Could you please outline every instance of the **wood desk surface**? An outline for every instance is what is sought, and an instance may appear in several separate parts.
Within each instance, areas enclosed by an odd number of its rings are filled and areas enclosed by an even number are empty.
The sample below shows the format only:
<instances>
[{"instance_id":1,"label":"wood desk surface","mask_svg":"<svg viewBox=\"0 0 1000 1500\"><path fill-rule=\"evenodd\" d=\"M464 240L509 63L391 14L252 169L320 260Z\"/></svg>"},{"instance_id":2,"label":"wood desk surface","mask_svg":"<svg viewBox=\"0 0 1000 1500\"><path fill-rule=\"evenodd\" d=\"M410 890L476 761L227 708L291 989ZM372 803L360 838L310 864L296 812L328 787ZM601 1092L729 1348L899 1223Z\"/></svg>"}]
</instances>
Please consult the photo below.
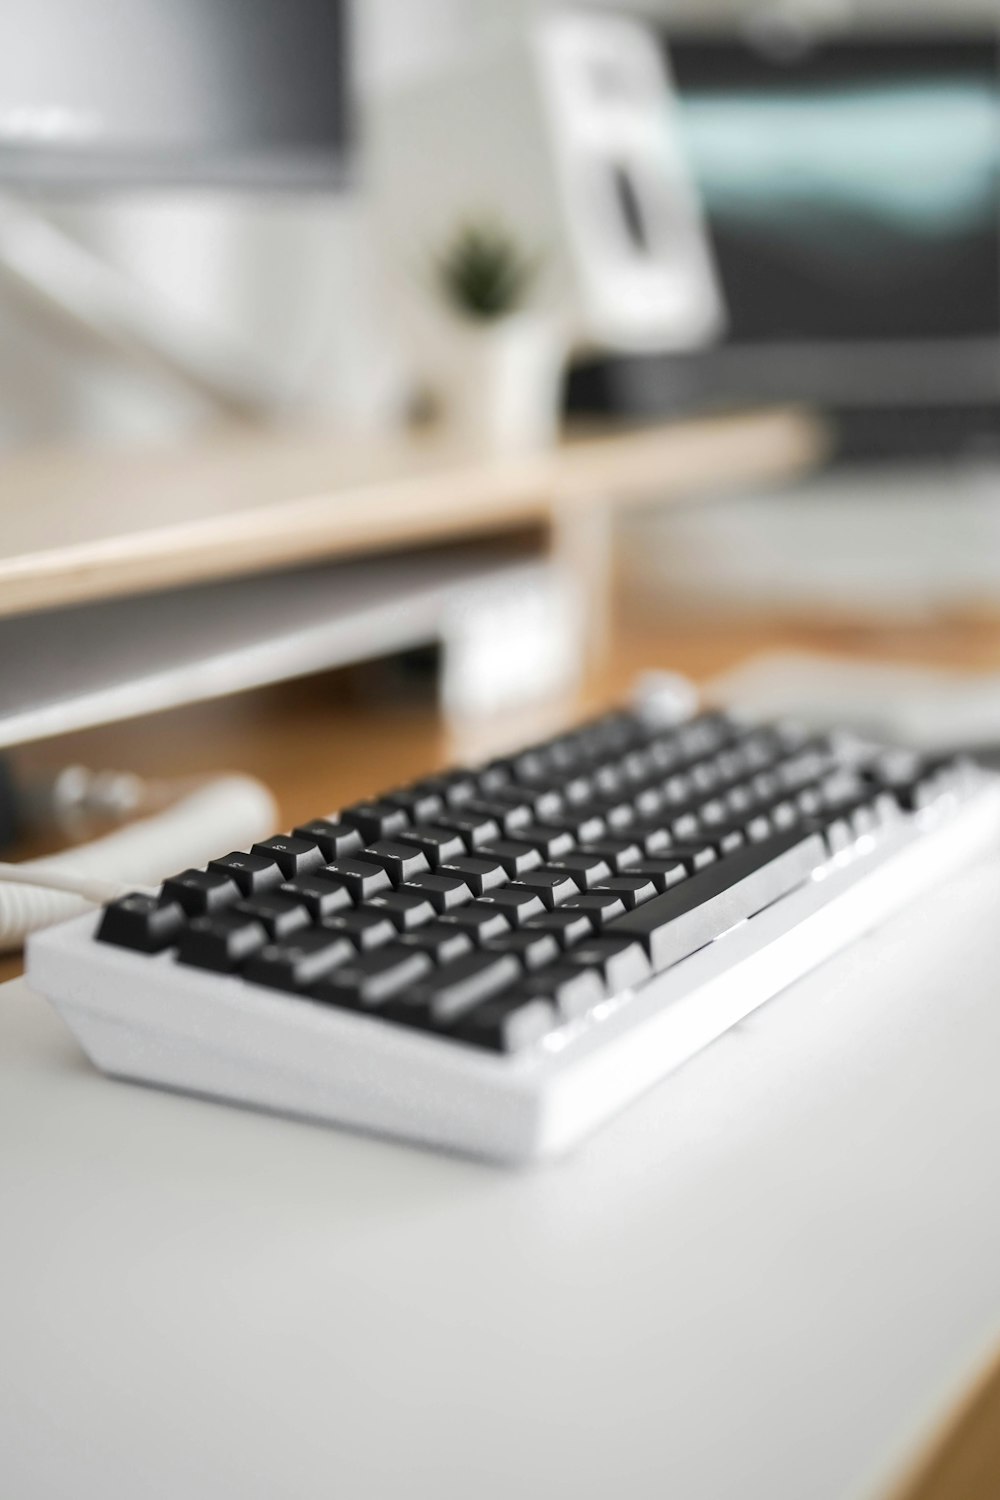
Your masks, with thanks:
<instances>
[{"instance_id":1,"label":"wood desk surface","mask_svg":"<svg viewBox=\"0 0 1000 1500\"><path fill-rule=\"evenodd\" d=\"M573 438L542 452L484 459L436 437L348 439L323 430L225 434L171 448L29 450L0 459L0 615L179 585L315 560L547 524L574 507L679 497L699 489L744 485L794 473L813 464L824 444L818 423L799 410L775 409Z\"/></svg>"}]
</instances>

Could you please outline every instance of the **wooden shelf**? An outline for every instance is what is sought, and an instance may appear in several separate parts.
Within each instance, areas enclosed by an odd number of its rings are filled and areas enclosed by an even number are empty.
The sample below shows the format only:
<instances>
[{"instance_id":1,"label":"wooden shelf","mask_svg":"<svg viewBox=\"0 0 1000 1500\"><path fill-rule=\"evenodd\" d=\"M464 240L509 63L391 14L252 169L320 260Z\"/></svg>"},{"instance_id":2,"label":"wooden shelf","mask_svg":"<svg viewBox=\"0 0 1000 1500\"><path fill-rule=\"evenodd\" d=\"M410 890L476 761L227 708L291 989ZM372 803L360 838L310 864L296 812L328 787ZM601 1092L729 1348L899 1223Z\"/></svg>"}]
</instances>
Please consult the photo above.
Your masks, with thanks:
<instances>
[{"instance_id":1,"label":"wooden shelf","mask_svg":"<svg viewBox=\"0 0 1000 1500\"><path fill-rule=\"evenodd\" d=\"M484 459L432 438L362 440L313 431L226 434L172 449L61 449L22 452L0 463L0 614L7 615L273 569L309 561L506 532L528 525L553 526L580 512L621 504L651 503L786 476L813 465L823 450L822 429L809 415L793 408L684 421L630 432L590 433L536 454Z\"/></svg>"}]
</instances>

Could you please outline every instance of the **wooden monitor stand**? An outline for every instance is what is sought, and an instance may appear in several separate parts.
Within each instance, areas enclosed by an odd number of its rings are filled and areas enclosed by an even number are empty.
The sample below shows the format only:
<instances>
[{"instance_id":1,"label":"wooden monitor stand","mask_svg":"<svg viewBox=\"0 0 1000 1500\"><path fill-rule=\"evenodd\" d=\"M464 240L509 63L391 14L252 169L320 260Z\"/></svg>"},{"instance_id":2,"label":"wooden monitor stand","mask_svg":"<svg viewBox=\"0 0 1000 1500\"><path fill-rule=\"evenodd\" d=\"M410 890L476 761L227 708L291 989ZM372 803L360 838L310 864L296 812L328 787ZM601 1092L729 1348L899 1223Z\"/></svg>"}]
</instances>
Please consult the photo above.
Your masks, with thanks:
<instances>
[{"instance_id":1,"label":"wooden monitor stand","mask_svg":"<svg viewBox=\"0 0 1000 1500\"><path fill-rule=\"evenodd\" d=\"M0 464L0 616L333 559L535 529L590 572L599 593L606 573L607 518L620 506L663 503L783 479L814 465L824 448L818 421L792 408L693 419L629 432L612 429L571 438L537 454L485 457L460 449L440 437L346 438L323 430L223 434L174 448L26 451Z\"/></svg>"}]
</instances>

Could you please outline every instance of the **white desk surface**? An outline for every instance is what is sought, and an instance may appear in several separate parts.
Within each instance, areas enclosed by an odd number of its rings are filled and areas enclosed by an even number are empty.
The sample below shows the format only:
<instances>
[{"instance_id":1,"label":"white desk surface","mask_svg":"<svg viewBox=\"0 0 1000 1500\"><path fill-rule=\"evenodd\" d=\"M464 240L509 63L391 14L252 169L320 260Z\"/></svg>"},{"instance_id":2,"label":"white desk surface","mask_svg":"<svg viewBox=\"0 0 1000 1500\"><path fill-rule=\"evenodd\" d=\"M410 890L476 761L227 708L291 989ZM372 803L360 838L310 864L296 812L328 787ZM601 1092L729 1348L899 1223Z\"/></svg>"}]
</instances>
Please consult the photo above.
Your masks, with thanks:
<instances>
[{"instance_id":1,"label":"white desk surface","mask_svg":"<svg viewBox=\"0 0 1000 1500\"><path fill-rule=\"evenodd\" d=\"M454 1500L565 1496L580 1500L846 1500L878 1493L913 1456L1000 1339L1000 1004L1000 860L936 893L765 1007L561 1164L523 1175L101 1079L50 1011L18 981L0 991L0 1457L4 1494L22 1500L179 1500Z\"/></svg>"}]
</instances>

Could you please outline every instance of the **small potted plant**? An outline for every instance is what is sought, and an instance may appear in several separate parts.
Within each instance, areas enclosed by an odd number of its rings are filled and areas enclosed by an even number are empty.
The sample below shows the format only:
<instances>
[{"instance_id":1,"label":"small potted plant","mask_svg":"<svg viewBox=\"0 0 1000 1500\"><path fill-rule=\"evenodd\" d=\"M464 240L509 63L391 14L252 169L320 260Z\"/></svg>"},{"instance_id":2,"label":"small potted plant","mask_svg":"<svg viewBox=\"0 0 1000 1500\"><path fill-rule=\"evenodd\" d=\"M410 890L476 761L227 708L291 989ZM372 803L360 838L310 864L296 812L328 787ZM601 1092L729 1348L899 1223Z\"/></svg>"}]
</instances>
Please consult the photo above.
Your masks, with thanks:
<instances>
[{"instance_id":1,"label":"small potted plant","mask_svg":"<svg viewBox=\"0 0 1000 1500\"><path fill-rule=\"evenodd\" d=\"M441 382L447 417L461 437L483 447L508 450L538 447L553 440L558 421L563 351L554 319L530 305L540 270L540 258L521 247L515 235L498 220L469 220L460 226L434 259L434 280L450 318L442 349Z\"/></svg>"}]
</instances>

